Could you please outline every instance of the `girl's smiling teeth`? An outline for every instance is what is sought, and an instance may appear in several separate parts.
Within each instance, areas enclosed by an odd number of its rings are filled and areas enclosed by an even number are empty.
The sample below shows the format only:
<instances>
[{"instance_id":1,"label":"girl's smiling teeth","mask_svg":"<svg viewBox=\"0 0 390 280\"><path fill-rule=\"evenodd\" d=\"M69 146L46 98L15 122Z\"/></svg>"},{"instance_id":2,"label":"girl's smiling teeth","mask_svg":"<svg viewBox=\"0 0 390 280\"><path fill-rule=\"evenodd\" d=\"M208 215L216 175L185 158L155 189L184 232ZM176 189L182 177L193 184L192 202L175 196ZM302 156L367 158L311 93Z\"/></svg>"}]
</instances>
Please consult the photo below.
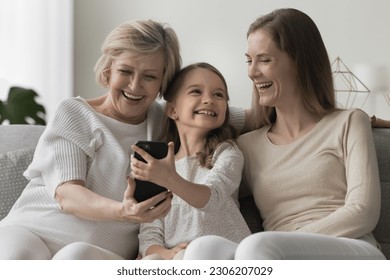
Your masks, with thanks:
<instances>
[{"instance_id":1,"label":"girl's smiling teeth","mask_svg":"<svg viewBox=\"0 0 390 280\"><path fill-rule=\"evenodd\" d=\"M139 101L137 100L141 100L144 96L137 95L133 95L124 91L122 91L123 96L127 99Z\"/></svg>"},{"instance_id":2,"label":"girl's smiling teeth","mask_svg":"<svg viewBox=\"0 0 390 280\"><path fill-rule=\"evenodd\" d=\"M217 115L214 111L201 109L201 110L196 111L193 113L197 114L206 115L212 116L216 116Z\"/></svg>"}]
</instances>

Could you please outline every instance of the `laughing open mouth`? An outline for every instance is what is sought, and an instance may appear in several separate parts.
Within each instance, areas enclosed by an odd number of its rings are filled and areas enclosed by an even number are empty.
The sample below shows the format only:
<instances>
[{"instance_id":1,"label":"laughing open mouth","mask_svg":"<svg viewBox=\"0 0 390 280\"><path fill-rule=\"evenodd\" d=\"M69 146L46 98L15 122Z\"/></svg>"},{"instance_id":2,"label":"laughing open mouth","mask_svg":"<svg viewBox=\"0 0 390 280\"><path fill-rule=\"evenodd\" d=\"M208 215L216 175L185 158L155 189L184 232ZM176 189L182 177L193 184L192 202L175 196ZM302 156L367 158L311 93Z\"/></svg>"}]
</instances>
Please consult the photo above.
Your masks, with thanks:
<instances>
[{"instance_id":1,"label":"laughing open mouth","mask_svg":"<svg viewBox=\"0 0 390 280\"><path fill-rule=\"evenodd\" d=\"M264 82L266 83L261 83L257 84L257 88L260 90L265 90L271 87L273 84L272 82Z\"/></svg>"},{"instance_id":2,"label":"laughing open mouth","mask_svg":"<svg viewBox=\"0 0 390 280\"><path fill-rule=\"evenodd\" d=\"M132 94L122 91L123 96L127 99L130 100L134 101L138 101L142 99L145 96L133 95Z\"/></svg>"}]
</instances>

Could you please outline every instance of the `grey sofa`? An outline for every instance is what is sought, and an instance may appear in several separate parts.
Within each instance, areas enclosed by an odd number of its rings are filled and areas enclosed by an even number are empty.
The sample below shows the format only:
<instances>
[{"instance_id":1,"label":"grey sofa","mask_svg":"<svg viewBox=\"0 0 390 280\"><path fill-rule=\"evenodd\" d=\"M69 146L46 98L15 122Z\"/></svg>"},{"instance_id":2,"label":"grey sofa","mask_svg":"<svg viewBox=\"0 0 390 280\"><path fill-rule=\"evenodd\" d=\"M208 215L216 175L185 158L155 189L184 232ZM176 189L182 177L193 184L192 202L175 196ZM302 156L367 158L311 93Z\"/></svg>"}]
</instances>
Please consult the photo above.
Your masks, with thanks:
<instances>
[{"instance_id":1,"label":"grey sofa","mask_svg":"<svg viewBox=\"0 0 390 280\"><path fill-rule=\"evenodd\" d=\"M38 140L45 127L33 125L0 125L0 220L7 214L10 208L18 197L27 183L27 181L22 174L32 159L35 147ZM382 247L382 250L388 259L390 258L390 129L384 129L375 128L373 130L377 153L378 158L382 193L382 203L380 220L374 232L375 237ZM241 212L254 233L262 230L261 222L261 218L251 196L240 198Z\"/></svg>"}]
</instances>

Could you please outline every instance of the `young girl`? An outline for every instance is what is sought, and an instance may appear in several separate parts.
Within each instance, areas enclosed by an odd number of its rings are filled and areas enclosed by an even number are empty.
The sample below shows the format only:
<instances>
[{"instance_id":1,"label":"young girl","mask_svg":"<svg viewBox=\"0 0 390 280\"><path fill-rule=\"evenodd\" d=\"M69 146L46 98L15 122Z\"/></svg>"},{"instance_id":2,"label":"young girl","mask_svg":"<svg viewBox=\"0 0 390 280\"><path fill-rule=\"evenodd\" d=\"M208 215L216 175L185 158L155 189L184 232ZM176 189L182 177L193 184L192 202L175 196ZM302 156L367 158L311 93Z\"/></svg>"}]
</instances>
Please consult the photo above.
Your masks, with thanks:
<instances>
[{"instance_id":1,"label":"young girl","mask_svg":"<svg viewBox=\"0 0 390 280\"><path fill-rule=\"evenodd\" d=\"M139 237L140 243L140 253L144 259L181 259L187 244L197 237L211 234L224 237L234 242L238 242L251 233L238 208L237 196L243 165L243 156L233 140L236 134L229 124L228 93L225 79L217 69L206 63L198 63L187 66L178 73L168 88L164 97L167 101L166 112L167 117L165 131L169 151L167 157L161 160L156 160L141 149L133 145L133 150L141 155L147 163L140 162L133 157L131 161L132 175L137 179L150 181L166 187L175 195L172 202L172 209L165 218L141 225Z\"/></svg>"}]
</instances>

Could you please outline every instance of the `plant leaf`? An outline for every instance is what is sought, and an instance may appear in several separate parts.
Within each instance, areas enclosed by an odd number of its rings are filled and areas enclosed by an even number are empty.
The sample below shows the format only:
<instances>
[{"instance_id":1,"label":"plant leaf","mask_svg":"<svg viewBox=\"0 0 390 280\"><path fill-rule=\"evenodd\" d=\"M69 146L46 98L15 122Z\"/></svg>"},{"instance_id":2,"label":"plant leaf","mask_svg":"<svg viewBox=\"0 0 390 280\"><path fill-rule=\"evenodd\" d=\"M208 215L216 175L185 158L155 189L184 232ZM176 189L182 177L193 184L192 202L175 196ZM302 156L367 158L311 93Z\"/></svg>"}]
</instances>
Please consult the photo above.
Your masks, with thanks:
<instances>
[{"instance_id":1,"label":"plant leaf","mask_svg":"<svg viewBox=\"0 0 390 280\"><path fill-rule=\"evenodd\" d=\"M0 99L0 125L5 119L5 105Z\"/></svg>"},{"instance_id":2,"label":"plant leaf","mask_svg":"<svg viewBox=\"0 0 390 280\"><path fill-rule=\"evenodd\" d=\"M0 104L0 123L7 119L9 120L10 124L30 124L32 123L27 122L27 118L30 118L36 122L32 124L34 124L46 125L45 118L45 109L42 105L37 103L35 99L38 95L35 91L31 89L27 89L19 87L11 87L9 91L8 100L4 103Z\"/></svg>"}]
</instances>

